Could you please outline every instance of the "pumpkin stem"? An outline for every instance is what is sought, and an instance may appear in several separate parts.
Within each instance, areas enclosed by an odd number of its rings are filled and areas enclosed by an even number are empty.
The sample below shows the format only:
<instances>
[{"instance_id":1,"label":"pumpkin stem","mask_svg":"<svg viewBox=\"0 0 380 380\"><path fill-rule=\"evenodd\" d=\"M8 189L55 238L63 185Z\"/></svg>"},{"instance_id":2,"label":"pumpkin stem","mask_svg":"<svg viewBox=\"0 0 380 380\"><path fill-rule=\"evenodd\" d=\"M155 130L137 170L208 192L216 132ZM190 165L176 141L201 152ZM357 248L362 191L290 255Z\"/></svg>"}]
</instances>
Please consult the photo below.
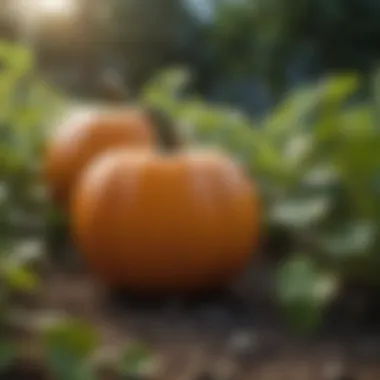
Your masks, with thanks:
<instances>
[{"instance_id":1,"label":"pumpkin stem","mask_svg":"<svg viewBox=\"0 0 380 380\"><path fill-rule=\"evenodd\" d=\"M172 119L167 113L155 106L147 106L143 109L145 114L156 130L161 148L165 151L171 151L183 145L183 138L179 130ZM127 92L122 83L122 79L118 72L112 70L104 73L100 82L102 93L106 99L112 102L123 103L126 101L131 101L131 94Z\"/></svg>"},{"instance_id":2,"label":"pumpkin stem","mask_svg":"<svg viewBox=\"0 0 380 380\"><path fill-rule=\"evenodd\" d=\"M149 119L156 129L160 140L161 148L165 151L170 151L175 150L183 145L183 139L181 134L179 130L175 124L172 118L164 111L156 107L151 106L144 107L145 113Z\"/></svg>"}]
</instances>

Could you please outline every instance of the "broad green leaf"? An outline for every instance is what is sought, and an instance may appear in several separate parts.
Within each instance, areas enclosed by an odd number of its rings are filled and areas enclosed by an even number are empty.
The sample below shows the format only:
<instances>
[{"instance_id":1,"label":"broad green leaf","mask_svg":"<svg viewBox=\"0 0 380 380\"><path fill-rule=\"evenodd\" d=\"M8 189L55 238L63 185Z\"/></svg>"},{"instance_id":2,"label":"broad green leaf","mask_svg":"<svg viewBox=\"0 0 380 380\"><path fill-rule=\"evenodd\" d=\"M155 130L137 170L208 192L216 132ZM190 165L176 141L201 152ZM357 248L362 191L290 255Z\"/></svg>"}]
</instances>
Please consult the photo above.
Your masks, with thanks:
<instances>
[{"instance_id":1,"label":"broad green leaf","mask_svg":"<svg viewBox=\"0 0 380 380\"><path fill-rule=\"evenodd\" d=\"M281 265L277 275L277 282L279 287L278 292L280 299L284 302L289 302L301 297L302 298L309 296L314 286L315 268L313 262L309 259L305 258L304 255L300 255L296 259Z\"/></svg>"},{"instance_id":2,"label":"broad green leaf","mask_svg":"<svg viewBox=\"0 0 380 380\"><path fill-rule=\"evenodd\" d=\"M69 353L71 356L80 360L87 358L93 351L96 347L98 343L98 337L96 332L93 327L88 324L78 320L68 319L68 320L60 322L46 328L43 334L45 345L48 351L57 350Z\"/></svg>"},{"instance_id":3,"label":"broad green leaf","mask_svg":"<svg viewBox=\"0 0 380 380\"><path fill-rule=\"evenodd\" d=\"M271 206L270 213L270 220L275 223L281 224L288 227L300 229L309 227L322 221L327 216L331 206L331 200L325 196L314 196L316 197L304 198L300 197L290 198L278 201Z\"/></svg>"},{"instance_id":4,"label":"broad green leaf","mask_svg":"<svg viewBox=\"0 0 380 380\"><path fill-rule=\"evenodd\" d=\"M126 377L129 375L142 375L148 371L150 366L152 357L152 353L150 349L144 345L140 344L134 344L131 346L126 348L122 354L121 360L119 364L119 371L121 375Z\"/></svg>"},{"instance_id":5,"label":"broad green leaf","mask_svg":"<svg viewBox=\"0 0 380 380\"><path fill-rule=\"evenodd\" d=\"M340 178L338 170L330 163L322 163L308 169L300 181L300 185L320 190L329 190L336 186L340 182Z\"/></svg>"},{"instance_id":6,"label":"broad green leaf","mask_svg":"<svg viewBox=\"0 0 380 380\"><path fill-rule=\"evenodd\" d=\"M283 154L284 165L288 165L288 170L295 171L300 170L301 168L314 151L317 146L315 140L312 135L304 133L295 134L290 137L285 144Z\"/></svg>"},{"instance_id":7,"label":"broad green leaf","mask_svg":"<svg viewBox=\"0 0 380 380\"><path fill-rule=\"evenodd\" d=\"M40 282L39 277L29 269L27 267L16 265L12 265L8 262L4 262L6 263L2 265L1 276L3 280L11 289L21 291L30 291L36 289Z\"/></svg>"},{"instance_id":8,"label":"broad green leaf","mask_svg":"<svg viewBox=\"0 0 380 380\"><path fill-rule=\"evenodd\" d=\"M354 256L365 256L370 254L378 236L378 227L372 222L356 220L356 221L348 223L343 222L332 231L326 231L321 240L325 248L326 252L330 254L331 256L342 260L351 258Z\"/></svg>"},{"instance_id":9,"label":"broad green leaf","mask_svg":"<svg viewBox=\"0 0 380 380\"><path fill-rule=\"evenodd\" d=\"M375 115L372 108L367 105L354 106L349 108L342 111L341 120L342 127L340 132L345 135L360 137L368 135L375 131Z\"/></svg>"},{"instance_id":10,"label":"broad green leaf","mask_svg":"<svg viewBox=\"0 0 380 380\"><path fill-rule=\"evenodd\" d=\"M347 115L347 113L351 110L344 107L347 101L360 87L360 83L359 78L355 75L351 75L347 74L333 77L329 77L323 80L320 85L323 95L316 119L312 129L318 142L326 142L339 140L342 135L344 135L347 122L353 123Z\"/></svg>"},{"instance_id":11,"label":"broad green leaf","mask_svg":"<svg viewBox=\"0 0 380 380\"><path fill-rule=\"evenodd\" d=\"M7 184L4 180L3 182L0 182L0 205L1 205L8 201L10 195L9 192L10 191L8 183Z\"/></svg>"},{"instance_id":12,"label":"broad green leaf","mask_svg":"<svg viewBox=\"0 0 380 380\"><path fill-rule=\"evenodd\" d=\"M279 300L286 317L294 328L303 332L315 328L321 321L324 312L334 297L337 293L339 285L337 278L332 275L320 272L313 261L308 257L304 255L297 255L284 264L278 269L276 287Z\"/></svg>"},{"instance_id":13,"label":"broad green leaf","mask_svg":"<svg viewBox=\"0 0 380 380\"><path fill-rule=\"evenodd\" d=\"M43 252L43 244L40 238L36 239L29 239L21 240L17 242L12 244L4 254L3 257L7 260L5 264L13 267L18 266L18 267L27 265L32 263L40 258Z\"/></svg>"},{"instance_id":14,"label":"broad green leaf","mask_svg":"<svg viewBox=\"0 0 380 380\"><path fill-rule=\"evenodd\" d=\"M3 370L7 368L12 362L16 357L17 351L15 344L7 340L2 340L0 343L0 370Z\"/></svg>"},{"instance_id":15,"label":"broad green leaf","mask_svg":"<svg viewBox=\"0 0 380 380\"><path fill-rule=\"evenodd\" d=\"M279 186L282 181L282 184L286 185L288 180L291 175L292 174L288 172L288 168L285 163L280 151L269 141L263 138L257 138L255 142L256 150L251 166L264 177L272 178L273 180L278 181Z\"/></svg>"},{"instance_id":16,"label":"broad green leaf","mask_svg":"<svg viewBox=\"0 0 380 380\"><path fill-rule=\"evenodd\" d=\"M360 78L355 74L348 74L350 73L333 76L329 78L322 82L322 86L324 91L324 102L328 104L334 104L339 105L346 100L358 90L360 85Z\"/></svg>"},{"instance_id":17,"label":"broad green leaf","mask_svg":"<svg viewBox=\"0 0 380 380\"><path fill-rule=\"evenodd\" d=\"M94 370L91 366L89 361L86 361L77 357L71 352L61 347L55 346L50 348L46 354L47 364L57 380L98 380Z\"/></svg>"},{"instance_id":18,"label":"broad green leaf","mask_svg":"<svg viewBox=\"0 0 380 380\"><path fill-rule=\"evenodd\" d=\"M358 218L367 218L376 216L379 203L379 198L376 190L373 189L373 184L378 172L380 165L380 138L377 134L366 138L357 137L342 139L341 146L336 150L335 161L336 165L339 170L342 181L350 196L349 201L349 207L355 210Z\"/></svg>"},{"instance_id":19,"label":"broad green leaf","mask_svg":"<svg viewBox=\"0 0 380 380\"><path fill-rule=\"evenodd\" d=\"M321 95L319 89L313 86L307 86L295 92L292 92L264 121L264 129L274 138L279 139L283 138L292 133L292 131L297 131L306 124L311 113L318 105L321 100Z\"/></svg>"},{"instance_id":20,"label":"broad green leaf","mask_svg":"<svg viewBox=\"0 0 380 380\"><path fill-rule=\"evenodd\" d=\"M152 80L145 86L140 95L140 100L144 103L160 104L160 105L168 107L169 109L175 106L177 96L186 84L189 78L189 74L186 70L179 68L173 68L163 72Z\"/></svg>"},{"instance_id":21,"label":"broad green leaf","mask_svg":"<svg viewBox=\"0 0 380 380\"><path fill-rule=\"evenodd\" d=\"M162 76L158 78L162 86L164 86L164 89L171 92L172 94L181 89L187 84L190 78L188 71L182 68L173 68L170 70L168 70L162 74Z\"/></svg>"}]
</instances>

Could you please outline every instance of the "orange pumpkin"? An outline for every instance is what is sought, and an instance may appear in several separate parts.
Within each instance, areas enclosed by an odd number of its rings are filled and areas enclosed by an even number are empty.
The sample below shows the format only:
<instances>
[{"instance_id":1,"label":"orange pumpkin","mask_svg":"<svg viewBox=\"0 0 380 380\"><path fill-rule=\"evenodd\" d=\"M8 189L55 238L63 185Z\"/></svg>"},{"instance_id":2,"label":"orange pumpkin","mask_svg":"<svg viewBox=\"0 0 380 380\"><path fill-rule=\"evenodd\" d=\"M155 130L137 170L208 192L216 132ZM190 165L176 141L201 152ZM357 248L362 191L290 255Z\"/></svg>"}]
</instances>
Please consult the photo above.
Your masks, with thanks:
<instances>
[{"instance_id":1,"label":"orange pumpkin","mask_svg":"<svg viewBox=\"0 0 380 380\"><path fill-rule=\"evenodd\" d=\"M53 199L66 206L72 188L82 170L97 156L111 148L136 146L145 147L152 147L156 145L156 139L155 132L150 121L143 112L137 108L120 108L116 109L102 110L93 110L89 112L79 111L63 123L48 141L45 160L45 166L46 182Z\"/></svg>"},{"instance_id":2,"label":"orange pumpkin","mask_svg":"<svg viewBox=\"0 0 380 380\"><path fill-rule=\"evenodd\" d=\"M90 165L77 184L73 197L71 219L74 239L92 271L104 282L115 287L144 292L190 291L223 286L238 275L246 268L258 241L259 221L259 200L255 189L238 164L222 153L214 152L185 151L166 154L153 151L127 151L115 150L99 158Z\"/></svg>"}]
</instances>

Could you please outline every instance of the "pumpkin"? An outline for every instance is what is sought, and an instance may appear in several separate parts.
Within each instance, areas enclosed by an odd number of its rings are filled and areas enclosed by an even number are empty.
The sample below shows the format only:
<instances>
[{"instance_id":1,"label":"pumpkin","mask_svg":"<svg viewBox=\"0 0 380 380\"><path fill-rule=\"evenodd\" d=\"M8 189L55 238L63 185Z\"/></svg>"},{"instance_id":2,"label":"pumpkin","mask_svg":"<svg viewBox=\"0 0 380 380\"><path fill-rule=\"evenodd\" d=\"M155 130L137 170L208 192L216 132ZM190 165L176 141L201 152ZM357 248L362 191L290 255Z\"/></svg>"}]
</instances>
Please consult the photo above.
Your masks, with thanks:
<instances>
[{"instance_id":1,"label":"pumpkin","mask_svg":"<svg viewBox=\"0 0 380 380\"><path fill-rule=\"evenodd\" d=\"M67 204L73 186L80 174L92 159L111 148L136 146L149 148L155 146L157 140L152 121L145 112L136 107L119 107L105 110L91 110L87 112L81 111L74 113L63 123L58 128L48 140L45 159L45 165L46 183L53 199L63 205Z\"/></svg>"},{"instance_id":2,"label":"pumpkin","mask_svg":"<svg viewBox=\"0 0 380 380\"><path fill-rule=\"evenodd\" d=\"M246 268L257 245L259 233L259 197L253 185L239 165L222 152L189 150L184 149L169 154L157 151L115 150L100 157L89 166L78 181L72 198L71 226L74 240L92 272L104 283L116 288L140 292L186 292L221 287L229 283Z\"/></svg>"}]
</instances>

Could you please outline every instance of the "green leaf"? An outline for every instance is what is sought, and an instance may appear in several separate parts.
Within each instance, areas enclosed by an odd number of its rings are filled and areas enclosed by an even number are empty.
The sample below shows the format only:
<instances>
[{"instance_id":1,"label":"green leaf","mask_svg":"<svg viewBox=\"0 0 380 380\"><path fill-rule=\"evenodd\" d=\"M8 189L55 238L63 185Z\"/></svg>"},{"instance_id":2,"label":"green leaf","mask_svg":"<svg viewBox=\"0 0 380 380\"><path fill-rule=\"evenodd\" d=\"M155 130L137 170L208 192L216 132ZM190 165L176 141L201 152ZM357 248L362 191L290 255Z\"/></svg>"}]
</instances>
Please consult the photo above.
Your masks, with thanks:
<instances>
[{"instance_id":1,"label":"green leaf","mask_svg":"<svg viewBox=\"0 0 380 380\"><path fill-rule=\"evenodd\" d=\"M300 197L290 198L278 201L272 205L269 216L270 220L275 223L294 228L306 228L322 221L328 214L330 210L331 202L329 198L325 196L317 196L313 197L303 199Z\"/></svg>"},{"instance_id":2,"label":"green leaf","mask_svg":"<svg viewBox=\"0 0 380 380\"><path fill-rule=\"evenodd\" d=\"M0 370L3 370L7 368L12 362L16 357L17 351L15 344L11 342L6 340L2 340L0 343Z\"/></svg>"},{"instance_id":3,"label":"green leaf","mask_svg":"<svg viewBox=\"0 0 380 380\"><path fill-rule=\"evenodd\" d=\"M340 182L340 178L338 170L330 163L319 163L313 167L309 168L309 169L303 176L300 181L300 185L310 188L327 191L337 186Z\"/></svg>"},{"instance_id":4,"label":"green leaf","mask_svg":"<svg viewBox=\"0 0 380 380\"><path fill-rule=\"evenodd\" d=\"M46 355L48 365L51 370L54 374L57 380L96 380L97 378L94 371L89 362L79 358L69 351L57 346L55 346L50 348Z\"/></svg>"},{"instance_id":5,"label":"green leaf","mask_svg":"<svg viewBox=\"0 0 380 380\"><path fill-rule=\"evenodd\" d=\"M337 293L339 284L336 277L319 271L313 260L304 255L297 255L281 266L277 273L277 278L276 287L279 300L286 317L293 327L303 332L308 331L318 326L322 319L323 313L331 301Z\"/></svg>"},{"instance_id":6,"label":"green leaf","mask_svg":"<svg viewBox=\"0 0 380 380\"><path fill-rule=\"evenodd\" d=\"M129 375L139 375L143 374L147 372L151 363L152 355L151 351L145 345L139 344L135 344L126 348L122 355L121 361L119 365L119 371L121 375L126 377Z\"/></svg>"},{"instance_id":7,"label":"green leaf","mask_svg":"<svg viewBox=\"0 0 380 380\"><path fill-rule=\"evenodd\" d=\"M39 260L42 256L44 252L43 247L43 242L39 239L30 239L14 243L6 256L7 257L7 261L4 265L12 267L21 267L35 262Z\"/></svg>"},{"instance_id":8,"label":"green leaf","mask_svg":"<svg viewBox=\"0 0 380 380\"><path fill-rule=\"evenodd\" d=\"M328 78L322 84L324 92L324 103L336 104L340 105L344 101L346 100L357 91L360 85L360 78L355 74L343 74Z\"/></svg>"},{"instance_id":9,"label":"green leaf","mask_svg":"<svg viewBox=\"0 0 380 380\"><path fill-rule=\"evenodd\" d=\"M173 107L181 90L182 90L189 80L189 74L184 68L172 68L161 73L148 83L141 92L140 99L143 103L147 103L159 105L170 108Z\"/></svg>"},{"instance_id":10,"label":"green leaf","mask_svg":"<svg viewBox=\"0 0 380 380\"><path fill-rule=\"evenodd\" d=\"M321 239L321 241L326 250L332 257L343 259L348 259L354 256L363 256L371 254L378 235L378 230L377 225L370 221L364 221L356 220L351 222L342 223L332 231L326 231L326 232Z\"/></svg>"},{"instance_id":11,"label":"green leaf","mask_svg":"<svg viewBox=\"0 0 380 380\"><path fill-rule=\"evenodd\" d=\"M318 87L312 86L306 86L291 94L268 116L264 122L264 128L269 135L273 138L282 139L298 130L306 124L311 113L318 105L321 100L321 95Z\"/></svg>"},{"instance_id":12,"label":"green leaf","mask_svg":"<svg viewBox=\"0 0 380 380\"><path fill-rule=\"evenodd\" d=\"M372 108L367 104L365 105L360 105L351 107L342 111L341 119L342 125L341 133L347 135L358 137L365 136L374 132L375 128L375 115Z\"/></svg>"},{"instance_id":13,"label":"green leaf","mask_svg":"<svg viewBox=\"0 0 380 380\"><path fill-rule=\"evenodd\" d=\"M293 174L293 177L296 179L297 183L305 170L307 172L309 167L311 163L310 160L315 156L318 147L317 142L312 134L303 132L304 133L295 133L287 139L287 140L283 145L282 157L283 165L287 167L287 171Z\"/></svg>"},{"instance_id":14,"label":"green leaf","mask_svg":"<svg viewBox=\"0 0 380 380\"><path fill-rule=\"evenodd\" d=\"M68 319L68 320L56 323L51 326L47 326L43 334L45 345L48 351L54 350L53 351L67 352L67 357L72 357L81 360L86 359L95 349L98 343L98 337L94 328L88 324L78 320Z\"/></svg>"},{"instance_id":15,"label":"green leaf","mask_svg":"<svg viewBox=\"0 0 380 380\"><path fill-rule=\"evenodd\" d=\"M291 302L299 298L304 298L309 296L312 294L312 290L314 286L315 274L315 270L314 263L309 259L299 255L300 256L282 265L278 273L278 281L280 299L284 302Z\"/></svg>"},{"instance_id":16,"label":"green leaf","mask_svg":"<svg viewBox=\"0 0 380 380\"><path fill-rule=\"evenodd\" d=\"M256 151L251 166L261 175L274 180L280 184L286 185L289 179L290 174L287 169L286 163L284 161L280 151L276 147L276 146L269 141L263 138L258 137L255 143Z\"/></svg>"},{"instance_id":17,"label":"green leaf","mask_svg":"<svg viewBox=\"0 0 380 380\"><path fill-rule=\"evenodd\" d=\"M1 276L3 280L11 289L19 291L30 291L36 289L40 282L38 276L26 267L18 266L7 265L7 262L2 268Z\"/></svg>"}]
</instances>

